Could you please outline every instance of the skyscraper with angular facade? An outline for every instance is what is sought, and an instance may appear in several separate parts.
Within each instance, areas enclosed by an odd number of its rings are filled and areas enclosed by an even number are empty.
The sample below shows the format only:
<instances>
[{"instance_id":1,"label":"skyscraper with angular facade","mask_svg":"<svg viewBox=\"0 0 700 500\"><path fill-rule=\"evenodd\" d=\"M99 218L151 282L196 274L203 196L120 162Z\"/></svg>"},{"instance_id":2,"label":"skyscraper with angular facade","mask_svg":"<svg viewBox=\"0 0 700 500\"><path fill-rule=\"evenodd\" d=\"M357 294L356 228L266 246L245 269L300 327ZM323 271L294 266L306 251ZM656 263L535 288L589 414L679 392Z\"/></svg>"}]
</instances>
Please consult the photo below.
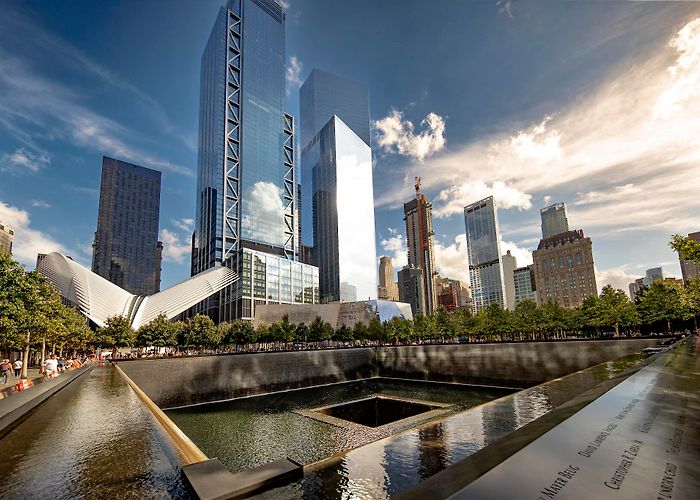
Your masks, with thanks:
<instances>
[{"instance_id":1,"label":"skyscraper with angular facade","mask_svg":"<svg viewBox=\"0 0 700 500\"><path fill-rule=\"evenodd\" d=\"M404 219L406 226L408 261L410 267L423 269L423 289L424 297L423 301L425 314L432 314L437 307L437 300L435 280L437 274L434 259L434 234L432 222L432 205L427 197L420 192L420 179L416 177L416 197L408 202L404 203Z\"/></svg>"},{"instance_id":2,"label":"skyscraper with angular facade","mask_svg":"<svg viewBox=\"0 0 700 500\"><path fill-rule=\"evenodd\" d=\"M374 209L371 149L369 143L369 123L368 90L366 85L323 72L315 69L301 87L300 99L302 138L302 184L296 188L301 189L301 237L303 247L310 248L311 262L319 268L320 302L351 301L377 298Z\"/></svg>"},{"instance_id":3,"label":"skyscraper with angular facade","mask_svg":"<svg viewBox=\"0 0 700 500\"><path fill-rule=\"evenodd\" d=\"M397 301L399 300L398 291L398 286L396 281L394 281L394 275L392 259L388 256L380 256L379 273L378 299Z\"/></svg>"},{"instance_id":4,"label":"skyscraper with angular facade","mask_svg":"<svg viewBox=\"0 0 700 500\"><path fill-rule=\"evenodd\" d=\"M133 294L138 295L150 295L160 290L160 282L162 243L158 240L161 173L141 166L107 157L103 158L98 218L93 247L92 271Z\"/></svg>"},{"instance_id":5,"label":"skyscraper with angular facade","mask_svg":"<svg viewBox=\"0 0 700 500\"><path fill-rule=\"evenodd\" d=\"M480 309L492 304L497 304L506 309L502 258L497 211L493 197L488 197L464 207L469 266L469 274L471 283L473 311L477 314Z\"/></svg>"},{"instance_id":6,"label":"skyscraper with angular facade","mask_svg":"<svg viewBox=\"0 0 700 500\"><path fill-rule=\"evenodd\" d=\"M569 231L569 227L566 206L564 203L556 203L556 204L540 209L541 217L542 238L547 238L554 235L564 233Z\"/></svg>"},{"instance_id":7,"label":"skyscraper with angular facade","mask_svg":"<svg viewBox=\"0 0 700 500\"><path fill-rule=\"evenodd\" d=\"M295 165L294 119L284 111L285 89L285 16L279 3L273 0L230 0L219 11L201 61L199 135L195 230L192 240L192 276L221 263L233 269L241 276L237 283L198 306L197 311L205 313L217 320L252 319L256 303L312 303L318 299L318 270L298 262L297 179Z\"/></svg>"}]
</instances>

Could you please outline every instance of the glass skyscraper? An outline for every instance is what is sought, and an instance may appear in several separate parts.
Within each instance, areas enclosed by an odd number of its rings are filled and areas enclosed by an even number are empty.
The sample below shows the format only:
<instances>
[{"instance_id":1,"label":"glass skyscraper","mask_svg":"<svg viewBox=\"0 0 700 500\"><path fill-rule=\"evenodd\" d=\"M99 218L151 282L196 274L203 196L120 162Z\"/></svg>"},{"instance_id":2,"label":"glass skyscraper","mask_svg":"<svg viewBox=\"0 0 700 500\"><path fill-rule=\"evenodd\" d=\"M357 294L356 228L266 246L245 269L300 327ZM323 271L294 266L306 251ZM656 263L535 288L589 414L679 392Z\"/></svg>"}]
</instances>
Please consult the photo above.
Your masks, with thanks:
<instances>
[{"instance_id":1,"label":"glass skyscraper","mask_svg":"<svg viewBox=\"0 0 700 500\"><path fill-rule=\"evenodd\" d=\"M504 282L497 213L493 197L489 197L464 207L469 266L469 272L471 284L473 301L473 310L476 314L480 309L491 304L497 304L504 308L506 307Z\"/></svg>"},{"instance_id":2,"label":"glass skyscraper","mask_svg":"<svg viewBox=\"0 0 700 500\"><path fill-rule=\"evenodd\" d=\"M565 233L569 231L569 227L566 206L564 203L557 203L540 210L541 216L541 220L542 238L547 238L559 234Z\"/></svg>"},{"instance_id":3,"label":"glass skyscraper","mask_svg":"<svg viewBox=\"0 0 700 500\"><path fill-rule=\"evenodd\" d=\"M265 293L248 293L255 282L254 268L245 264L259 254L267 254L292 262L298 258L297 182L295 168L294 119L284 111L285 87L285 18L281 5L274 0L229 0L219 12L201 60L199 136L196 225L192 240L192 276L220 263L235 269L242 278L239 282L200 306L199 310L219 320L253 317L255 304L267 302L269 296L288 298L285 287L294 288L285 276L277 280L265 270ZM268 287L279 288L273 293Z\"/></svg>"},{"instance_id":4,"label":"glass skyscraper","mask_svg":"<svg viewBox=\"0 0 700 500\"><path fill-rule=\"evenodd\" d=\"M310 248L311 260L319 269L320 302L368 300L377 298L376 253L371 149L369 145L369 122L368 91L366 86L315 69L300 89L302 134L301 233L302 244Z\"/></svg>"},{"instance_id":5,"label":"glass skyscraper","mask_svg":"<svg viewBox=\"0 0 700 500\"><path fill-rule=\"evenodd\" d=\"M369 94L367 85L340 77L320 70L314 69L307 78L300 90L301 138L302 151L319 131L323 128L333 115L337 116L366 144L370 147L369 102Z\"/></svg>"},{"instance_id":6,"label":"glass skyscraper","mask_svg":"<svg viewBox=\"0 0 700 500\"><path fill-rule=\"evenodd\" d=\"M103 157L98 219L93 246L92 271L133 294L140 295L150 295L160 290L162 244L158 239L161 172L107 157Z\"/></svg>"}]
</instances>

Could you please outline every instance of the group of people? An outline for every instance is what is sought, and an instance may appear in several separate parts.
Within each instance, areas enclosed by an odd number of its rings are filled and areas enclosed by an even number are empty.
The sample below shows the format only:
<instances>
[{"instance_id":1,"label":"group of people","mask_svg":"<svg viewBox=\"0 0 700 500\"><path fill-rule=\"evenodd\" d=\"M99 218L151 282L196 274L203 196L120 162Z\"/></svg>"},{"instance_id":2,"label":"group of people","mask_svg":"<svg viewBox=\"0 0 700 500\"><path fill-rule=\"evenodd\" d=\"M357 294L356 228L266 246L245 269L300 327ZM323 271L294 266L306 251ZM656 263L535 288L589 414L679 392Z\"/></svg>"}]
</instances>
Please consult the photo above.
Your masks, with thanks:
<instances>
[{"instance_id":1,"label":"group of people","mask_svg":"<svg viewBox=\"0 0 700 500\"><path fill-rule=\"evenodd\" d=\"M40 369L40 372L43 373L46 378L52 378L56 376L61 372L79 367L87 361L85 360L82 361L78 358L69 358L57 357L53 354L45 360L43 365Z\"/></svg>"},{"instance_id":2,"label":"group of people","mask_svg":"<svg viewBox=\"0 0 700 500\"><path fill-rule=\"evenodd\" d=\"M20 376L23 364L20 358L14 361L14 363L7 359L3 359L0 363L0 376L2 380L2 384L5 385L7 384L11 371L14 371L14 377L16 378Z\"/></svg>"}]
</instances>

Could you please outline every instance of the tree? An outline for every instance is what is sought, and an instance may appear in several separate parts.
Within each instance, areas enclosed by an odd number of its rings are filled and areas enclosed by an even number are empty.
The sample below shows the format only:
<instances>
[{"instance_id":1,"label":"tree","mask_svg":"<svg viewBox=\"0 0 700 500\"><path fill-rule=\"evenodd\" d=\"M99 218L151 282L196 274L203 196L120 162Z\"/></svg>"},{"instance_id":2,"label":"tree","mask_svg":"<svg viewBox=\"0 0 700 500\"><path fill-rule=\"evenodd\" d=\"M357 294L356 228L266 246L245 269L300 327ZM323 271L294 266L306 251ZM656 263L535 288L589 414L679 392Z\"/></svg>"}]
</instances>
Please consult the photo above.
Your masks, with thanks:
<instances>
[{"instance_id":1,"label":"tree","mask_svg":"<svg viewBox=\"0 0 700 500\"><path fill-rule=\"evenodd\" d=\"M641 290L636 297L636 304L638 313L642 322L648 325L652 325L658 322L665 321L667 330L670 332L672 328L672 321L682 319L688 319L693 315L683 300L683 290L677 283L662 280L654 282L646 289Z\"/></svg>"},{"instance_id":2,"label":"tree","mask_svg":"<svg viewBox=\"0 0 700 500\"><path fill-rule=\"evenodd\" d=\"M325 341L331 339L332 332L332 328L330 324L324 321L319 317L317 316L314 320L309 327L309 340L314 341Z\"/></svg>"},{"instance_id":3,"label":"tree","mask_svg":"<svg viewBox=\"0 0 700 500\"><path fill-rule=\"evenodd\" d=\"M692 316L694 321L694 327L696 331L698 329L697 318L700 313L700 278L694 278L685 283L682 299L686 307Z\"/></svg>"},{"instance_id":4,"label":"tree","mask_svg":"<svg viewBox=\"0 0 700 500\"><path fill-rule=\"evenodd\" d=\"M419 316L414 317L413 326L414 336L421 340L429 340L434 338L435 334L435 330L433 321L431 316L417 315Z\"/></svg>"},{"instance_id":5,"label":"tree","mask_svg":"<svg viewBox=\"0 0 700 500\"><path fill-rule=\"evenodd\" d=\"M521 334L526 334L533 339L542 327L542 314L536 303L533 300L527 299L518 303L512 314L513 329Z\"/></svg>"},{"instance_id":6,"label":"tree","mask_svg":"<svg viewBox=\"0 0 700 500\"><path fill-rule=\"evenodd\" d=\"M343 324L333 332L332 340L339 341L348 342L353 340L353 330L348 326Z\"/></svg>"},{"instance_id":7,"label":"tree","mask_svg":"<svg viewBox=\"0 0 700 500\"><path fill-rule=\"evenodd\" d=\"M353 328L353 335L356 340L364 341L369 339L367 327L364 323L360 321L355 324Z\"/></svg>"},{"instance_id":8,"label":"tree","mask_svg":"<svg viewBox=\"0 0 700 500\"><path fill-rule=\"evenodd\" d=\"M395 316L385 323L385 334L388 341L393 339L394 343L402 343L410 341L413 336L413 322L402 317Z\"/></svg>"},{"instance_id":9,"label":"tree","mask_svg":"<svg viewBox=\"0 0 700 500\"><path fill-rule=\"evenodd\" d=\"M370 340L374 340L378 342L383 342L385 335L385 331L384 326L380 320L376 316L369 321L368 327L368 337Z\"/></svg>"},{"instance_id":10,"label":"tree","mask_svg":"<svg viewBox=\"0 0 700 500\"><path fill-rule=\"evenodd\" d=\"M595 322L603 326L614 327L615 334L619 336L619 329L621 325L626 326L636 324L638 319L635 306L629 299L624 291L615 288L608 284L603 289L601 293L595 310L597 318Z\"/></svg>"},{"instance_id":11,"label":"tree","mask_svg":"<svg viewBox=\"0 0 700 500\"><path fill-rule=\"evenodd\" d=\"M239 320L229 324L224 337L224 343L228 345L233 344L237 346L242 345L251 344L256 341L256 332L250 322Z\"/></svg>"},{"instance_id":12,"label":"tree","mask_svg":"<svg viewBox=\"0 0 700 500\"><path fill-rule=\"evenodd\" d=\"M200 349L206 346L211 347L215 347L220 343L221 339L214 323L212 319L205 315L198 314L187 320L183 328L184 340L183 345L190 346L198 346Z\"/></svg>"},{"instance_id":13,"label":"tree","mask_svg":"<svg viewBox=\"0 0 700 500\"><path fill-rule=\"evenodd\" d=\"M140 327L137 332L136 345L143 347L151 346L158 347L172 347L177 345L177 330L176 325L169 320L166 315L161 313L150 322Z\"/></svg>"},{"instance_id":14,"label":"tree","mask_svg":"<svg viewBox=\"0 0 700 500\"><path fill-rule=\"evenodd\" d=\"M433 315L433 322L435 330L435 335L444 342L446 338L454 338L455 331L451 317L447 310L443 307L439 306Z\"/></svg>"},{"instance_id":15,"label":"tree","mask_svg":"<svg viewBox=\"0 0 700 500\"><path fill-rule=\"evenodd\" d=\"M669 242L669 246L676 251L681 259L692 261L700 266L700 242L697 242L690 238L682 236L679 234L674 234L671 241Z\"/></svg>"},{"instance_id":16,"label":"tree","mask_svg":"<svg viewBox=\"0 0 700 500\"><path fill-rule=\"evenodd\" d=\"M128 319L126 317L118 315L107 318L104 326L98 329L95 338L98 345L104 348L113 348L113 356L119 347L129 347L134 345L136 338L136 333Z\"/></svg>"}]
</instances>

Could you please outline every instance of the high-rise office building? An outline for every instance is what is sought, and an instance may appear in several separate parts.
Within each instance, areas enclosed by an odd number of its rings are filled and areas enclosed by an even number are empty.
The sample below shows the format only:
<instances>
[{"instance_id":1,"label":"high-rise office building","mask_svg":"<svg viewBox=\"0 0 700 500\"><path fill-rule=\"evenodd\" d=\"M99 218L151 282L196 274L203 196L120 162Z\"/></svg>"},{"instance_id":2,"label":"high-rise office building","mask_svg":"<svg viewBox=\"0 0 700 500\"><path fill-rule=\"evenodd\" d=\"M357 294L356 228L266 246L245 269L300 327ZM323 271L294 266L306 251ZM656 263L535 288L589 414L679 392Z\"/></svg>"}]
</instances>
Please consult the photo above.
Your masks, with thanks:
<instances>
[{"instance_id":1,"label":"high-rise office building","mask_svg":"<svg viewBox=\"0 0 700 500\"><path fill-rule=\"evenodd\" d=\"M645 275L643 279L644 286L649 286L656 281L660 281L664 279L662 267L651 268L646 270Z\"/></svg>"},{"instance_id":2,"label":"high-rise office building","mask_svg":"<svg viewBox=\"0 0 700 500\"><path fill-rule=\"evenodd\" d=\"M413 316L426 315L425 298L424 286L425 282L423 275L423 269L414 267L407 265L398 272L398 285L400 302L406 303L410 304Z\"/></svg>"},{"instance_id":3,"label":"high-rise office building","mask_svg":"<svg viewBox=\"0 0 700 500\"><path fill-rule=\"evenodd\" d=\"M533 253L533 257L538 303L556 302L565 307L572 308L580 306L586 297L597 295L597 289L591 239L584 236L583 230L574 230L541 239L537 248Z\"/></svg>"},{"instance_id":4,"label":"high-rise office building","mask_svg":"<svg viewBox=\"0 0 700 500\"><path fill-rule=\"evenodd\" d=\"M565 233L569 231L566 206L564 203L557 203L540 210L541 218L542 238L548 238L557 234Z\"/></svg>"},{"instance_id":5,"label":"high-rise office building","mask_svg":"<svg viewBox=\"0 0 700 500\"><path fill-rule=\"evenodd\" d=\"M481 309L491 304L497 304L504 308L506 307L503 268L502 262L497 211L493 197L488 197L469 205L464 209L467 246L468 250L469 272L472 295L473 310L476 314Z\"/></svg>"},{"instance_id":6,"label":"high-rise office building","mask_svg":"<svg viewBox=\"0 0 700 500\"><path fill-rule=\"evenodd\" d=\"M511 254L509 249L506 254L502 255L502 260L504 281L504 285L506 308L510 310L514 310L516 305L515 292L514 272L517 267L517 262L516 257Z\"/></svg>"},{"instance_id":7,"label":"high-rise office building","mask_svg":"<svg viewBox=\"0 0 700 500\"><path fill-rule=\"evenodd\" d=\"M628 285L629 291L630 300L635 301L637 294L645 287L644 282L644 278L639 278L632 282Z\"/></svg>"},{"instance_id":8,"label":"high-rise office building","mask_svg":"<svg viewBox=\"0 0 700 500\"><path fill-rule=\"evenodd\" d=\"M630 298L633 302L637 295L642 289L650 287L655 282L664 280L663 271L661 267L647 269L645 272L645 276L636 280L628 285Z\"/></svg>"},{"instance_id":9,"label":"high-rise office building","mask_svg":"<svg viewBox=\"0 0 700 500\"><path fill-rule=\"evenodd\" d=\"M301 147L303 151L316 135L328 122L334 115L340 118L366 145L370 147L369 93L367 85L363 83L354 81L316 69L314 69L307 78L300 89Z\"/></svg>"},{"instance_id":10,"label":"high-rise office building","mask_svg":"<svg viewBox=\"0 0 700 500\"><path fill-rule=\"evenodd\" d=\"M318 270L297 261L299 252L297 206L298 196L295 163L295 127L293 118L284 111L285 89L285 17L281 5L273 0L229 0L219 11L201 60L199 132L195 229L192 240L192 276L221 263L233 269L241 276L238 282L196 307L197 311L207 314L216 320L252 319L256 303L311 303L318 298Z\"/></svg>"},{"instance_id":11,"label":"high-rise office building","mask_svg":"<svg viewBox=\"0 0 700 500\"><path fill-rule=\"evenodd\" d=\"M374 210L371 149L369 143L369 123L368 90L365 85L314 69L302 86L300 93L301 125L302 133L301 178L301 235L302 245L311 249L311 262L319 268L320 302L349 301L377 299L377 291Z\"/></svg>"},{"instance_id":12,"label":"high-rise office building","mask_svg":"<svg viewBox=\"0 0 700 500\"><path fill-rule=\"evenodd\" d=\"M5 225L0 224L0 249L10 254L12 253L12 248L14 236L14 231Z\"/></svg>"},{"instance_id":13,"label":"high-rise office building","mask_svg":"<svg viewBox=\"0 0 700 500\"><path fill-rule=\"evenodd\" d=\"M137 295L150 295L160 290L160 283L162 244L158 239L161 178L160 172L108 157L103 157L98 219L93 246L92 271L131 293Z\"/></svg>"},{"instance_id":14,"label":"high-rise office building","mask_svg":"<svg viewBox=\"0 0 700 500\"><path fill-rule=\"evenodd\" d=\"M416 192L415 198L408 202L404 203L404 220L406 225L408 266L422 269L424 282L423 289L425 314L432 314L437 306L435 283L436 272L434 260L434 233L432 223L432 205L427 197L420 192L420 178L416 178L415 188Z\"/></svg>"},{"instance_id":15,"label":"high-rise office building","mask_svg":"<svg viewBox=\"0 0 700 500\"><path fill-rule=\"evenodd\" d=\"M392 260L389 256L380 256L379 273L378 299L397 301L399 300L398 289L397 283L394 279L394 274Z\"/></svg>"},{"instance_id":16,"label":"high-rise office building","mask_svg":"<svg viewBox=\"0 0 700 500\"><path fill-rule=\"evenodd\" d=\"M689 280L700 277L700 266L694 262L690 260L685 260L680 258L679 255L679 259L682 275L682 280L686 282ZM700 243L700 231L688 234L688 237L694 241Z\"/></svg>"},{"instance_id":17,"label":"high-rise office building","mask_svg":"<svg viewBox=\"0 0 700 500\"><path fill-rule=\"evenodd\" d=\"M521 267L514 270L515 303L516 305L525 300L531 300L536 302L537 299L535 278L532 265L524 267Z\"/></svg>"}]
</instances>

